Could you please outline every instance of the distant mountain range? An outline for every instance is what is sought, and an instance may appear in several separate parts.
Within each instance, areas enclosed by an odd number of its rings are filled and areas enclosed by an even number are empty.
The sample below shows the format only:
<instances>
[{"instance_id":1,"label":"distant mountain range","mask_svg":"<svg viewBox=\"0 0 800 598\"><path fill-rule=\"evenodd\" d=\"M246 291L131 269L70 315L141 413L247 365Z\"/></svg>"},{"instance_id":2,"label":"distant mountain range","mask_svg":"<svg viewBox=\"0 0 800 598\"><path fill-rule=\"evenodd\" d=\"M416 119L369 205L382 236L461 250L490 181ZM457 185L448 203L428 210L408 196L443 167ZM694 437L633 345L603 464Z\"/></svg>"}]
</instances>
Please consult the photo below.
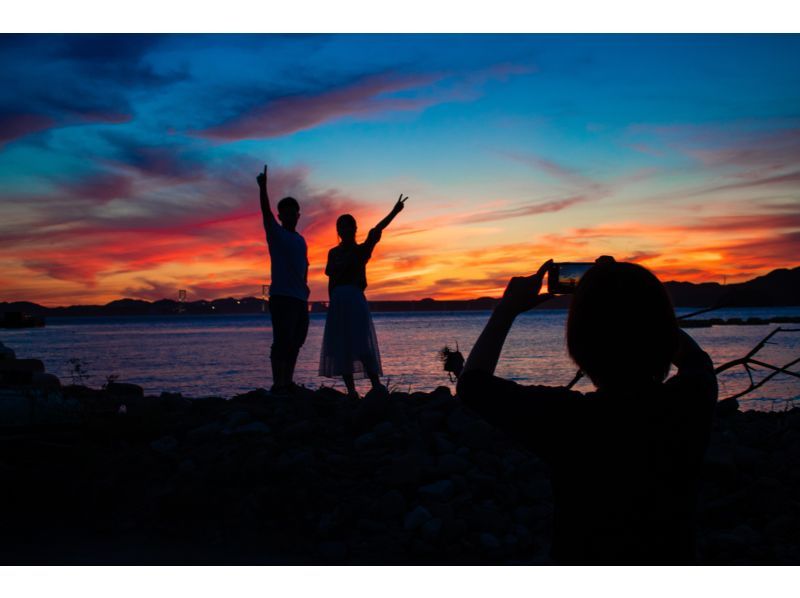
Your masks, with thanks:
<instances>
[{"instance_id":1,"label":"distant mountain range","mask_svg":"<svg viewBox=\"0 0 800 598\"><path fill-rule=\"evenodd\" d=\"M666 282L665 285L676 307L708 307L713 305L738 307L800 306L800 266L790 269L779 269L746 282L727 285L712 283ZM83 305L49 308L30 302L0 302L0 312L19 312L50 317L69 316L80 316L163 315L181 313L193 315L206 314L244 314L261 312L266 307L260 298L249 297L240 299L226 298L209 301L204 300L181 303L175 300L163 299L152 302L134 299L119 299L103 305ZM499 299L484 297L470 300L442 300L426 299L410 301L370 301L370 308L376 312L418 311L452 311L491 310ZM557 296L540 307L548 310L569 307L570 295ZM326 302L312 302L312 311L319 312L325 311Z\"/></svg>"}]
</instances>

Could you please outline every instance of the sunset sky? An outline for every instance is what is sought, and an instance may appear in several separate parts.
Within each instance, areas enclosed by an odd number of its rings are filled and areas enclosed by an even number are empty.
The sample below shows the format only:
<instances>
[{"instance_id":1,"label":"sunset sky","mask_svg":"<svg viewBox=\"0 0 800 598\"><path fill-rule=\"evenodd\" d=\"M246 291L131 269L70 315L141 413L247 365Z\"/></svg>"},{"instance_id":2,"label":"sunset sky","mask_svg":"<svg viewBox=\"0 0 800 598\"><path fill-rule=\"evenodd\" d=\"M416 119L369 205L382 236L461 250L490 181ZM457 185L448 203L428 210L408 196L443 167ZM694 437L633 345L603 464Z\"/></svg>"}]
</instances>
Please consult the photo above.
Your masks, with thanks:
<instances>
[{"instance_id":1,"label":"sunset sky","mask_svg":"<svg viewBox=\"0 0 800 598\"><path fill-rule=\"evenodd\" d=\"M326 300L325 255L337 241L333 221L344 212L355 214L362 235L390 210L401 191L411 199L386 233L368 267L369 299L466 298L499 294L510 276L532 272L543 260L588 261L603 253L644 264L664 280L736 282L800 262L800 36L679 35L675 36L547 35L121 36L0 35L0 301L31 300L48 306L104 302L123 297L157 300L187 289L189 300L260 295L261 285L269 282L269 266L254 176L269 163L271 199L293 194L301 203L300 230L309 244L311 300Z\"/></svg>"}]
</instances>

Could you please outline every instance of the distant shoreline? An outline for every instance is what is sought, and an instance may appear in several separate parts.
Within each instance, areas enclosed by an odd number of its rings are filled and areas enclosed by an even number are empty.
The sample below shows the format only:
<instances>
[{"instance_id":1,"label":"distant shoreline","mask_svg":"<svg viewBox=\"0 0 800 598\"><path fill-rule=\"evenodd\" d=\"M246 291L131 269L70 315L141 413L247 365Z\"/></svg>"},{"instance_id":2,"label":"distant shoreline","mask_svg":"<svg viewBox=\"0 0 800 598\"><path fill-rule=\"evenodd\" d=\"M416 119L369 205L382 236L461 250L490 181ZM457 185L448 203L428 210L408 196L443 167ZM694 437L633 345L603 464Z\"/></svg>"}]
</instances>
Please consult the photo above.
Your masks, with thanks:
<instances>
[{"instance_id":1,"label":"distant shoreline","mask_svg":"<svg viewBox=\"0 0 800 598\"><path fill-rule=\"evenodd\" d=\"M792 269L779 269L746 282L728 285L666 281L664 285L671 297L675 307L699 309L712 306L737 308L782 307L800 307L800 266ZM167 299L153 301L125 298L102 305L77 305L62 307L47 307L28 301L0 302L0 313L17 312L46 317L81 316L163 315L178 314L196 315L260 313L266 311L265 299L255 297L237 298L229 297L212 300L182 301ZM500 298L482 297L468 300L441 300L426 298L417 300L369 301L372 312L426 312L485 311L494 309ZM567 309L572 296L563 295L555 297L541 305L539 309ZM313 301L309 303L311 313L322 313L326 311L327 301Z\"/></svg>"}]
</instances>

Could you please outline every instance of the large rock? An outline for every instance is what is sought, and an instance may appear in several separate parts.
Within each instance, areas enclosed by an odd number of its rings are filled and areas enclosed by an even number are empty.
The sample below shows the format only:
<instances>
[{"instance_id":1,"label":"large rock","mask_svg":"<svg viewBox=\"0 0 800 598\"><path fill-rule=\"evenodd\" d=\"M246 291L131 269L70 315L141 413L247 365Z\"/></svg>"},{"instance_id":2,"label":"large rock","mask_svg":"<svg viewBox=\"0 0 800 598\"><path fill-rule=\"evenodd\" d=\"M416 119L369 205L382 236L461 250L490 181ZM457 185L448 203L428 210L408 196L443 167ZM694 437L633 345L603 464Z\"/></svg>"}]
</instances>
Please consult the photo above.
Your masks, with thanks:
<instances>
[{"instance_id":1,"label":"large rock","mask_svg":"<svg viewBox=\"0 0 800 598\"><path fill-rule=\"evenodd\" d=\"M407 511L407 502L403 494L396 490L390 490L379 498L373 505L372 509L375 514L386 519L391 519L399 517Z\"/></svg>"},{"instance_id":2,"label":"large rock","mask_svg":"<svg viewBox=\"0 0 800 598\"><path fill-rule=\"evenodd\" d=\"M434 518L425 522L420 528L420 533L425 540L429 542L435 542L438 538L441 532L443 523L441 519Z\"/></svg>"},{"instance_id":3,"label":"large rock","mask_svg":"<svg viewBox=\"0 0 800 598\"><path fill-rule=\"evenodd\" d=\"M423 486L418 489L418 494L422 497L442 501L446 501L453 497L455 490L453 482L449 480L441 480L436 482Z\"/></svg>"},{"instance_id":4,"label":"large rock","mask_svg":"<svg viewBox=\"0 0 800 598\"><path fill-rule=\"evenodd\" d=\"M356 429L363 432L369 430L382 421L388 418L390 406L390 398L388 392L384 389L373 389L368 392L360 402L353 415L353 423Z\"/></svg>"},{"instance_id":5,"label":"large rock","mask_svg":"<svg viewBox=\"0 0 800 598\"><path fill-rule=\"evenodd\" d=\"M0 361L0 373L11 372L19 372L42 373L46 370L42 361L37 359L14 359Z\"/></svg>"},{"instance_id":6,"label":"large rock","mask_svg":"<svg viewBox=\"0 0 800 598\"><path fill-rule=\"evenodd\" d=\"M475 449L489 449L493 445L496 432L494 428L482 420L475 420L468 423L461 431L461 441L468 447Z\"/></svg>"},{"instance_id":7,"label":"large rock","mask_svg":"<svg viewBox=\"0 0 800 598\"><path fill-rule=\"evenodd\" d=\"M223 429L222 424L218 422L212 422L193 429L189 431L186 435L187 440L191 442L202 442L215 437L221 433Z\"/></svg>"},{"instance_id":8,"label":"large rock","mask_svg":"<svg viewBox=\"0 0 800 598\"><path fill-rule=\"evenodd\" d=\"M257 434L261 435L270 434L271 430L269 426L263 422L255 421L238 426L231 431L231 434L235 435L252 434Z\"/></svg>"},{"instance_id":9,"label":"large rock","mask_svg":"<svg viewBox=\"0 0 800 598\"><path fill-rule=\"evenodd\" d=\"M497 537L490 533L486 532L480 534L479 538L482 546L486 549L491 551L498 550L501 546L501 544Z\"/></svg>"},{"instance_id":10,"label":"large rock","mask_svg":"<svg viewBox=\"0 0 800 598\"><path fill-rule=\"evenodd\" d=\"M459 435L470 422L475 421L475 418L470 416L461 408L455 408L450 411L446 421L447 430L452 434Z\"/></svg>"},{"instance_id":11,"label":"large rock","mask_svg":"<svg viewBox=\"0 0 800 598\"><path fill-rule=\"evenodd\" d=\"M354 445L356 449L362 450L370 447L376 444L378 439L377 435L373 432L367 432L354 439Z\"/></svg>"},{"instance_id":12,"label":"large rock","mask_svg":"<svg viewBox=\"0 0 800 598\"><path fill-rule=\"evenodd\" d=\"M449 476L458 473L462 473L468 470L471 466L470 462L466 459L454 454L445 454L438 458L438 470L442 475Z\"/></svg>"},{"instance_id":13,"label":"large rock","mask_svg":"<svg viewBox=\"0 0 800 598\"><path fill-rule=\"evenodd\" d=\"M343 542L333 541L326 541L318 544L318 552L323 561L330 562L339 562L344 561L347 555L347 547Z\"/></svg>"},{"instance_id":14,"label":"large rock","mask_svg":"<svg viewBox=\"0 0 800 598\"><path fill-rule=\"evenodd\" d=\"M142 387L138 385L130 383L115 382L111 382L106 385L105 389L107 393L115 397L128 399L130 398L139 399L144 397L144 391Z\"/></svg>"},{"instance_id":15,"label":"large rock","mask_svg":"<svg viewBox=\"0 0 800 598\"><path fill-rule=\"evenodd\" d=\"M37 359L5 359L0 361L0 381L6 384L13 385L27 385L31 384L34 374L44 373L45 369L42 361Z\"/></svg>"},{"instance_id":16,"label":"large rock","mask_svg":"<svg viewBox=\"0 0 800 598\"><path fill-rule=\"evenodd\" d=\"M161 437L161 438L150 443L150 447L155 451L161 453L170 453L174 451L178 446L178 441L172 436L168 436Z\"/></svg>"},{"instance_id":17,"label":"large rock","mask_svg":"<svg viewBox=\"0 0 800 598\"><path fill-rule=\"evenodd\" d=\"M6 346L0 341L0 361L5 360L12 360L16 359L15 353L11 348Z\"/></svg>"},{"instance_id":18,"label":"large rock","mask_svg":"<svg viewBox=\"0 0 800 598\"><path fill-rule=\"evenodd\" d=\"M61 389L61 383L58 377L53 374L47 373L33 373L31 379L31 384L32 388L42 391L46 393L53 392L59 392Z\"/></svg>"},{"instance_id":19,"label":"large rock","mask_svg":"<svg viewBox=\"0 0 800 598\"><path fill-rule=\"evenodd\" d=\"M79 420L81 415L81 404L74 399L66 398L58 391L50 392L44 392L33 389L0 389L0 426L27 426L31 425L73 423Z\"/></svg>"},{"instance_id":20,"label":"large rock","mask_svg":"<svg viewBox=\"0 0 800 598\"><path fill-rule=\"evenodd\" d=\"M408 513L404 519L404 529L408 531L413 531L422 526L423 524L432 519L431 513L425 508L421 506L418 506Z\"/></svg>"},{"instance_id":21,"label":"large rock","mask_svg":"<svg viewBox=\"0 0 800 598\"><path fill-rule=\"evenodd\" d=\"M416 485L420 478L424 464L424 460L421 456L414 454L408 454L394 459L381 471L378 477L380 482L390 486L401 486Z\"/></svg>"}]
</instances>

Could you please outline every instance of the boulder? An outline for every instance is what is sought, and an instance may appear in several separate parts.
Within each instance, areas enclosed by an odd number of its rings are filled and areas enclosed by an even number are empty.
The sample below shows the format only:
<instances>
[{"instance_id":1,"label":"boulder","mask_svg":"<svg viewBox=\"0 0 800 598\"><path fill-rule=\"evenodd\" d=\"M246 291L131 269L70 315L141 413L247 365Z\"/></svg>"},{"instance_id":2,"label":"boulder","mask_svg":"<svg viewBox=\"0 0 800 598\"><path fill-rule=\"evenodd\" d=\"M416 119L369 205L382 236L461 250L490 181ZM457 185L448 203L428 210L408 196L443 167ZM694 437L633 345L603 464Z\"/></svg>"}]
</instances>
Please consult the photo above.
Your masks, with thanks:
<instances>
[{"instance_id":1,"label":"boulder","mask_svg":"<svg viewBox=\"0 0 800 598\"><path fill-rule=\"evenodd\" d=\"M13 385L27 385L31 384L34 374L44 373L45 369L42 361L37 359L15 359L11 360L0 360L0 381L6 384Z\"/></svg>"},{"instance_id":2,"label":"boulder","mask_svg":"<svg viewBox=\"0 0 800 598\"><path fill-rule=\"evenodd\" d=\"M314 427L311 421L304 419L288 426L283 430L282 435L285 439L303 441L312 437L314 433Z\"/></svg>"},{"instance_id":3,"label":"boulder","mask_svg":"<svg viewBox=\"0 0 800 598\"><path fill-rule=\"evenodd\" d=\"M497 537L490 533L485 532L480 534L479 538L482 547L490 551L497 550L501 547L501 544Z\"/></svg>"},{"instance_id":4,"label":"boulder","mask_svg":"<svg viewBox=\"0 0 800 598\"><path fill-rule=\"evenodd\" d=\"M0 388L0 425L5 426L17 426L30 425L32 416L32 398L22 391L14 389L4 389Z\"/></svg>"},{"instance_id":5,"label":"boulder","mask_svg":"<svg viewBox=\"0 0 800 598\"><path fill-rule=\"evenodd\" d=\"M387 530L387 526L384 522L367 518L358 519L356 526L360 531L370 534L378 534L383 533Z\"/></svg>"},{"instance_id":6,"label":"boulder","mask_svg":"<svg viewBox=\"0 0 800 598\"><path fill-rule=\"evenodd\" d=\"M443 523L441 519L433 518L423 523L419 529L422 537L429 542L435 542L438 538L441 532Z\"/></svg>"},{"instance_id":7,"label":"boulder","mask_svg":"<svg viewBox=\"0 0 800 598\"><path fill-rule=\"evenodd\" d=\"M445 454L438 458L438 470L442 475L449 476L458 473L462 473L468 470L471 466L469 461L455 454Z\"/></svg>"},{"instance_id":8,"label":"boulder","mask_svg":"<svg viewBox=\"0 0 800 598\"><path fill-rule=\"evenodd\" d=\"M326 541L320 543L318 546L318 552L323 561L330 562L340 562L344 561L347 555L347 547L343 542L335 541Z\"/></svg>"},{"instance_id":9,"label":"boulder","mask_svg":"<svg viewBox=\"0 0 800 598\"><path fill-rule=\"evenodd\" d=\"M111 382L106 385L105 389L107 393L113 396L121 398L144 398L144 391L142 387L138 385L130 383Z\"/></svg>"},{"instance_id":10,"label":"boulder","mask_svg":"<svg viewBox=\"0 0 800 598\"><path fill-rule=\"evenodd\" d=\"M20 372L41 373L45 372L45 368L43 362L37 359L14 359L12 360L4 360L0 361L0 373L11 372Z\"/></svg>"},{"instance_id":11,"label":"boulder","mask_svg":"<svg viewBox=\"0 0 800 598\"><path fill-rule=\"evenodd\" d=\"M446 426L449 432L453 434L460 434L462 431L470 422L475 421L475 418L468 416L462 408L453 408L450 412L446 420Z\"/></svg>"},{"instance_id":12,"label":"boulder","mask_svg":"<svg viewBox=\"0 0 800 598\"><path fill-rule=\"evenodd\" d=\"M150 443L151 449L157 452L162 453L169 453L175 450L178 446L178 441L172 436L164 436Z\"/></svg>"},{"instance_id":13,"label":"boulder","mask_svg":"<svg viewBox=\"0 0 800 598\"><path fill-rule=\"evenodd\" d=\"M403 494L396 490L391 490L379 498L373 505L372 509L375 514L386 519L393 519L405 513L407 509L407 502Z\"/></svg>"},{"instance_id":14,"label":"boulder","mask_svg":"<svg viewBox=\"0 0 800 598\"><path fill-rule=\"evenodd\" d=\"M16 359L15 353L11 348L6 346L0 341L0 361L5 360L12 360Z\"/></svg>"},{"instance_id":15,"label":"boulder","mask_svg":"<svg viewBox=\"0 0 800 598\"><path fill-rule=\"evenodd\" d=\"M482 420L473 420L464 427L461 432L461 440L465 446L475 449L489 449L493 445L496 432L492 426Z\"/></svg>"},{"instance_id":16,"label":"boulder","mask_svg":"<svg viewBox=\"0 0 800 598\"><path fill-rule=\"evenodd\" d=\"M441 480L436 482L423 486L418 489L418 494L422 497L442 501L446 501L453 497L455 490L453 482L449 480Z\"/></svg>"},{"instance_id":17,"label":"boulder","mask_svg":"<svg viewBox=\"0 0 800 598\"><path fill-rule=\"evenodd\" d=\"M419 481L424 463L421 456L410 454L395 458L379 473L378 478L382 483L392 486L399 486L416 485Z\"/></svg>"},{"instance_id":18,"label":"boulder","mask_svg":"<svg viewBox=\"0 0 800 598\"><path fill-rule=\"evenodd\" d=\"M241 425L233 429L231 433L234 435L251 434L270 434L272 429L266 424L259 421L252 422Z\"/></svg>"},{"instance_id":19,"label":"boulder","mask_svg":"<svg viewBox=\"0 0 800 598\"><path fill-rule=\"evenodd\" d=\"M442 433L436 433L434 441L435 449L438 454L443 455L454 453L458 447L449 439L448 439L447 435Z\"/></svg>"},{"instance_id":20,"label":"boulder","mask_svg":"<svg viewBox=\"0 0 800 598\"><path fill-rule=\"evenodd\" d=\"M394 425L390 421L386 421L377 424L373 430L374 434L380 437L388 436L392 434L394 430Z\"/></svg>"},{"instance_id":21,"label":"boulder","mask_svg":"<svg viewBox=\"0 0 800 598\"><path fill-rule=\"evenodd\" d=\"M372 428L378 423L387 419L389 413L390 401L388 392L384 389L371 389L360 402L353 415L353 425L360 431L366 431Z\"/></svg>"},{"instance_id":22,"label":"boulder","mask_svg":"<svg viewBox=\"0 0 800 598\"><path fill-rule=\"evenodd\" d=\"M186 438L191 442L201 442L209 439L215 437L222 432L222 425L218 422L212 422L193 429L186 433Z\"/></svg>"},{"instance_id":23,"label":"boulder","mask_svg":"<svg viewBox=\"0 0 800 598\"><path fill-rule=\"evenodd\" d=\"M363 449L368 448L376 444L377 440L377 435L373 432L368 432L359 436L354 440L354 444L355 448L359 449Z\"/></svg>"},{"instance_id":24,"label":"boulder","mask_svg":"<svg viewBox=\"0 0 800 598\"><path fill-rule=\"evenodd\" d=\"M53 374L45 373L33 373L31 377L31 386L35 389L45 392L59 392L61 389L61 383L58 377Z\"/></svg>"},{"instance_id":25,"label":"boulder","mask_svg":"<svg viewBox=\"0 0 800 598\"><path fill-rule=\"evenodd\" d=\"M227 419L227 423L229 428L233 429L239 426L249 423L253 421L251 414L248 411L238 410L233 412L229 415Z\"/></svg>"},{"instance_id":26,"label":"boulder","mask_svg":"<svg viewBox=\"0 0 800 598\"><path fill-rule=\"evenodd\" d=\"M407 531L413 531L421 527L423 524L432 519L431 513L425 508L421 506L417 506L416 508L406 514L404 521L404 529Z\"/></svg>"}]
</instances>

